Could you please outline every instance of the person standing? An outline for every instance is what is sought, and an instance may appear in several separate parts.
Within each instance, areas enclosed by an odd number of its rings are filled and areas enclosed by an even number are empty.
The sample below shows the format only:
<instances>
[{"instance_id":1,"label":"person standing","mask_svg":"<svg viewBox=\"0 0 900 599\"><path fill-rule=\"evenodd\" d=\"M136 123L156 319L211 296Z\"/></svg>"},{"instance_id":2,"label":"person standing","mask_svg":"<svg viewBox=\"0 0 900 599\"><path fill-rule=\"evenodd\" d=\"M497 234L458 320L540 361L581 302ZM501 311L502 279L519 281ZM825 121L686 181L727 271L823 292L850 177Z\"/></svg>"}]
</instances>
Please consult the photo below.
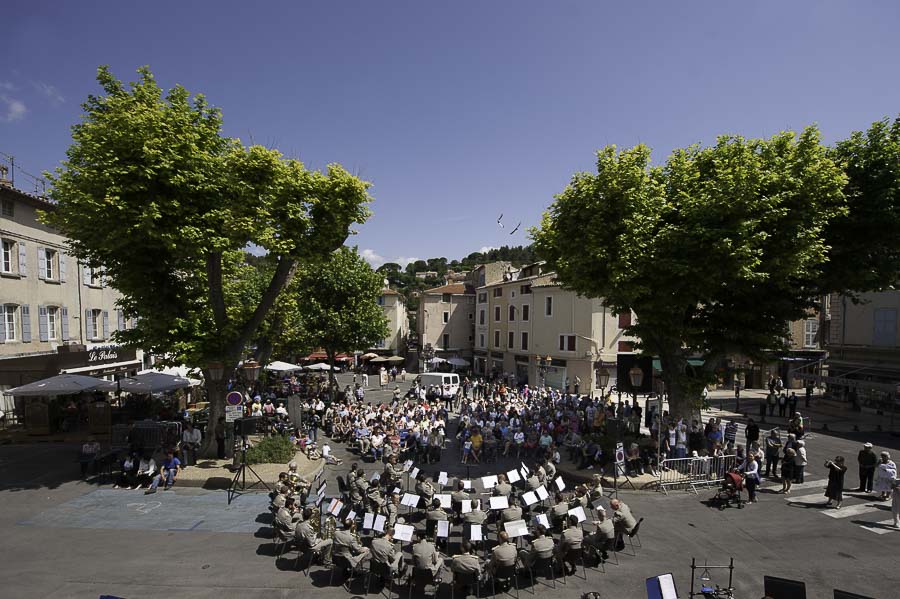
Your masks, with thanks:
<instances>
[{"instance_id":1,"label":"person standing","mask_svg":"<svg viewBox=\"0 0 900 599\"><path fill-rule=\"evenodd\" d=\"M781 492L785 494L789 494L793 483L794 475L795 459L797 454L794 448L788 447L785 451L782 462L782 469L781 476L783 486Z\"/></svg>"},{"instance_id":2,"label":"person standing","mask_svg":"<svg viewBox=\"0 0 900 599\"><path fill-rule=\"evenodd\" d=\"M798 440L796 443L796 452L794 470L794 482L801 484L804 482L804 477L805 467L808 463L807 454L804 441Z\"/></svg>"},{"instance_id":3,"label":"person standing","mask_svg":"<svg viewBox=\"0 0 900 599\"><path fill-rule=\"evenodd\" d=\"M759 441L760 430L759 427L752 418L749 418L747 424L745 428L746 446L749 447L754 443Z\"/></svg>"},{"instance_id":4,"label":"person standing","mask_svg":"<svg viewBox=\"0 0 900 599\"><path fill-rule=\"evenodd\" d=\"M759 467L758 463L754 457L748 454L743 463L738 469L744 473L744 480L749 496L749 503L754 503L758 502L756 491L758 485L760 481L759 474Z\"/></svg>"},{"instance_id":5,"label":"person standing","mask_svg":"<svg viewBox=\"0 0 900 599\"><path fill-rule=\"evenodd\" d=\"M874 491L879 494L879 500L885 501L889 498L892 488L892 484L897 477L897 466L890 458L889 452L883 451L880 455L880 463L876 466L874 481Z\"/></svg>"},{"instance_id":6,"label":"person standing","mask_svg":"<svg viewBox=\"0 0 900 599\"><path fill-rule=\"evenodd\" d=\"M844 477L847 469L844 463L845 461L843 456L836 456L834 460L826 461L824 465L829 470L827 487L825 491L825 495L828 499L825 506L829 508L834 500L836 509L840 509L842 502L842 493L844 481Z\"/></svg>"},{"instance_id":7,"label":"person standing","mask_svg":"<svg viewBox=\"0 0 900 599\"><path fill-rule=\"evenodd\" d=\"M892 511L894 522L894 528L900 528L900 479L892 481Z\"/></svg>"},{"instance_id":8,"label":"person standing","mask_svg":"<svg viewBox=\"0 0 900 599\"><path fill-rule=\"evenodd\" d=\"M766 467L765 476L769 477L771 471L771 475L778 476L778 463L782 447L782 443L777 428L773 428L765 440L765 447Z\"/></svg>"},{"instance_id":9,"label":"person standing","mask_svg":"<svg viewBox=\"0 0 900 599\"><path fill-rule=\"evenodd\" d=\"M778 397L778 411L779 417L783 417L786 415L787 403L787 398L784 393L780 393Z\"/></svg>"},{"instance_id":10,"label":"person standing","mask_svg":"<svg viewBox=\"0 0 900 599\"><path fill-rule=\"evenodd\" d=\"M871 492L873 488L873 482L875 469L878 462L878 458L873 450L873 445L867 442L863 445L863 449L858 454L859 476L860 485L856 490L858 492Z\"/></svg>"}]
</instances>

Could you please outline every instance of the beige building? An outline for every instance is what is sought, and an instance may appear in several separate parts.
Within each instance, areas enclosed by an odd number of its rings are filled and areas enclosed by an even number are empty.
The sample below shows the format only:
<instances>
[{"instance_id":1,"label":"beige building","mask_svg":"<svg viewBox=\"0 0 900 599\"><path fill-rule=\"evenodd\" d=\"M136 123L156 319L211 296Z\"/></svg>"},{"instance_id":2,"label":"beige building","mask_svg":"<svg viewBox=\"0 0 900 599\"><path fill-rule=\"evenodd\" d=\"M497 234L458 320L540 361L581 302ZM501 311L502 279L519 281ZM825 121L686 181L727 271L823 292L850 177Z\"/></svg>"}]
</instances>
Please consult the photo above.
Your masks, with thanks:
<instances>
[{"instance_id":1,"label":"beige building","mask_svg":"<svg viewBox=\"0 0 900 599\"><path fill-rule=\"evenodd\" d=\"M573 388L577 376L580 380L580 392L585 393L596 387L595 365L604 368L611 375L607 386L616 385L616 363L619 353L631 353L633 340L625 336L622 329L631 325L631 314L616 316L598 299L585 298L561 287L555 280L554 273L542 273L543 264L537 263L517 271L506 265L474 270L477 276L484 274L486 284L476 289L474 368L477 375L497 374L514 376L516 384L543 384L564 389L567 379Z\"/></svg>"},{"instance_id":2,"label":"beige building","mask_svg":"<svg viewBox=\"0 0 900 599\"><path fill-rule=\"evenodd\" d=\"M405 354L406 346L406 340L409 330L409 321L405 302L403 296L397 292L387 287L383 290L378 300L388 322L389 334L370 350L380 351L386 354L400 355Z\"/></svg>"},{"instance_id":3,"label":"beige building","mask_svg":"<svg viewBox=\"0 0 900 599\"><path fill-rule=\"evenodd\" d=\"M8 182L0 180L0 390L9 388L63 372L110 377L140 371L142 353L119 347L112 340L113 333L128 324L115 304L119 294L107 284L102 272L91 270L66 253L66 239L53 229L37 221L37 210L53 211L54 204L40 197L28 194L11 187Z\"/></svg>"},{"instance_id":4,"label":"beige building","mask_svg":"<svg viewBox=\"0 0 900 599\"><path fill-rule=\"evenodd\" d=\"M474 328L475 294L471 285L460 282L426 290L421 294L417 317L417 329L420 347L423 348L430 344L435 351L435 356L447 359L457 356L471 362L472 356Z\"/></svg>"}]
</instances>

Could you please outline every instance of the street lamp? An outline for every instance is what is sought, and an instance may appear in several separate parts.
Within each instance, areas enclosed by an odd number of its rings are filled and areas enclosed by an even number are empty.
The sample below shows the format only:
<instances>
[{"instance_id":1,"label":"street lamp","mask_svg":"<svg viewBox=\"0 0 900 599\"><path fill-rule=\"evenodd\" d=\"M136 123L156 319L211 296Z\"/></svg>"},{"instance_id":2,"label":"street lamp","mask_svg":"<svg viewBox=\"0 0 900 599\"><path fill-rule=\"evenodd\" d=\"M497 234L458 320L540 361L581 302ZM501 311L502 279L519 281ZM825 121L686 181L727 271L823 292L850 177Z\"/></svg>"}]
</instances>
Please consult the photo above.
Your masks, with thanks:
<instances>
[{"instance_id":1,"label":"street lamp","mask_svg":"<svg viewBox=\"0 0 900 599\"><path fill-rule=\"evenodd\" d=\"M635 364L628 372L633 398L633 408L637 403L637 390L642 384L644 376L643 370Z\"/></svg>"},{"instance_id":2,"label":"street lamp","mask_svg":"<svg viewBox=\"0 0 900 599\"><path fill-rule=\"evenodd\" d=\"M546 386L545 381L545 377L547 370L550 366L552 362L552 357L548 355L544 358L537 354L536 360L541 381L541 388L544 388Z\"/></svg>"},{"instance_id":3,"label":"street lamp","mask_svg":"<svg viewBox=\"0 0 900 599\"><path fill-rule=\"evenodd\" d=\"M225 369L223 362L211 362L207 364L207 370L209 374L211 380L215 382L221 381L224 375Z\"/></svg>"},{"instance_id":4,"label":"street lamp","mask_svg":"<svg viewBox=\"0 0 900 599\"><path fill-rule=\"evenodd\" d=\"M257 382L261 368L259 363L252 359L244 361L242 368L246 380L252 383Z\"/></svg>"},{"instance_id":5,"label":"street lamp","mask_svg":"<svg viewBox=\"0 0 900 599\"><path fill-rule=\"evenodd\" d=\"M434 358L435 351L433 347L429 342L423 349L422 353L424 361L424 372L428 372L428 364L430 360Z\"/></svg>"},{"instance_id":6,"label":"street lamp","mask_svg":"<svg viewBox=\"0 0 900 599\"><path fill-rule=\"evenodd\" d=\"M601 367L595 368L596 376L596 386L601 389L601 397L605 396L605 389L609 381L610 375L607 369Z\"/></svg>"}]
</instances>

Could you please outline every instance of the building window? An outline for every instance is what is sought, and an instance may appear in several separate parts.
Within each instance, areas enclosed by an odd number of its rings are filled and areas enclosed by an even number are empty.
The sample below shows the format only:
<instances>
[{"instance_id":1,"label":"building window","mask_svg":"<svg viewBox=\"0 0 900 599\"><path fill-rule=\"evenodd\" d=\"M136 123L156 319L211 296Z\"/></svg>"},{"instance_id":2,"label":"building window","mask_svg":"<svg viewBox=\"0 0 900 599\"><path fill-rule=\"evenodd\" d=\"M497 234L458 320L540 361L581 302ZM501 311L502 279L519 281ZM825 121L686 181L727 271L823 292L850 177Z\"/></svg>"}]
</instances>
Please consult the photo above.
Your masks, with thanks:
<instances>
[{"instance_id":1,"label":"building window","mask_svg":"<svg viewBox=\"0 0 900 599\"><path fill-rule=\"evenodd\" d=\"M2 199L0 202L0 213L3 217L12 218L14 217L14 204L12 200L8 199Z\"/></svg>"},{"instance_id":2,"label":"building window","mask_svg":"<svg viewBox=\"0 0 900 599\"><path fill-rule=\"evenodd\" d=\"M501 309L499 306L495 306L494 317L495 322L499 322L501 317Z\"/></svg>"},{"instance_id":3,"label":"building window","mask_svg":"<svg viewBox=\"0 0 900 599\"><path fill-rule=\"evenodd\" d=\"M377 301L379 306L384 306L385 302L385 300L384 296L379 296Z\"/></svg>"},{"instance_id":4,"label":"building window","mask_svg":"<svg viewBox=\"0 0 900 599\"><path fill-rule=\"evenodd\" d=\"M509 333L508 331L508 349L514 349L514 332L510 331Z\"/></svg>"},{"instance_id":5,"label":"building window","mask_svg":"<svg viewBox=\"0 0 900 599\"><path fill-rule=\"evenodd\" d=\"M479 315L479 324L481 325L485 325L486 313L485 309L481 309Z\"/></svg>"},{"instance_id":6,"label":"building window","mask_svg":"<svg viewBox=\"0 0 900 599\"><path fill-rule=\"evenodd\" d=\"M468 318L469 320L473 320L474 318L474 314L470 312L468 314Z\"/></svg>"},{"instance_id":7,"label":"building window","mask_svg":"<svg viewBox=\"0 0 900 599\"><path fill-rule=\"evenodd\" d=\"M11 274L15 273L15 267L17 255L16 242L11 240L4 239L0 248L1 253L0 254L0 272Z\"/></svg>"},{"instance_id":8,"label":"building window","mask_svg":"<svg viewBox=\"0 0 900 599\"><path fill-rule=\"evenodd\" d=\"M631 326L631 312L629 311L618 315L618 328L623 329Z\"/></svg>"},{"instance_id":9,"label":"building window","mask_svg":"<svg viewBox=\"0 0 900 599\"><path fill-rule=\"evenodd\" d=\"M626 341L619 341L617 345L617 352L629 353L633 351L633 346L632 342Z\"/></svg>"},{"instance_id":10,"label":"building window","mask_svg":"<svg viewBox=\"0 0 900 599\"><path fill-rule=\"evenodd\" d=\"M99 288L103 286L104 281L104 277L103 270L99 268L87 268L85 284L89 286Z\"/></svg>"},{"instance_id":11,"label":"building window","mask_svg":"<svg viewBox=\"0 0 900 599\"><path fill-rule=\"evenodd\" d=\"M45 279L54 280L57 278L56 266L57 252L51 249L43 248L43 254L41 257L41 262L39 266L42 270Z\"/></svg>"},{"instance_id":12,"label":"building window","mask_svg":"<svg viewBox=\"0 0 900 599\"><path fill-rule=\"evenodd\" d=\"M530 316L530 306L526 304L522 306L522 320L524 321L528 321Z\"/></svg>"},{"instance_id":13,"label":"building window","mask_svg":"<svg viewBox=\"0 0 900 599\"><path fill-rule=\"evenodd\" d=\"M807 348L812 348L816 347L816 344L819 327L819 323L818 319L806 319L804 322L804 341L803 346Z\"/></svg>"},{"instance_id":14,"label":"building window","mask_svg":"<svg viewBox=\"0 0 900 599\"><path fill-rule=\"evenodd\" d=\"M443 334L442 337L442 345L444 349L448 349L450 345L449 341L450 339L450 335L448 334Z\"/></svg>"},{"instance_id":15,"label":"building window","mask_svg":"<svg viewBox=\"0 0 900 599\"><path fill-rule=\"evenodd\" d=\"M524 295L527 294L531 294L531 285L529 284L527 285L521 285L520 288L520 294Z\"/></svg>"},{"instance_id":16,"label":"building window","mask_svg":"<svg viewBox=\"0 0 900 599\"><path fill-rule=\"evenodd\" d=\"M443 294L442 295L442 302L445 303L450 303L452 298L451 294L445 293Z\"/></svg>"},{"instance_id":17,"label":"building window","mask_svg":"<svg viewBox=\"0 0 900 599\"><path fill-rule=\"evenodd\" d=\"M878 346L887 346L892 347L896 346L897 330L897 310L894 308L880 308L874 310L874 324L873 345Z\"/></svg>"},{"instance_id":18,"label":"building window","mask_svg":"<svg viewBox=\"0 0 900 599\"><path fill-rule=\"evenodd\" d=\"M552 316L553 308L553 298L551 297L546 297L545 300L545 316Z\"/></svg>"},{"instance_id":19,"label":"building window","mask_svg":"<svg viewBox=\"0 0 900 599\"><path fill-rule=\"evenodd\" d=\"M46 314L47 336L49 341L55 341L59 339L59 308L55 306L48 306L46 309Z\"/></svg>"},{"instance_id":20,"label":"building window","mask_svg":"<svg viewBox=\"0 0 900 599\"><path fill-rule=\"evenodd\" d=\"M500 331L494 331L494 348L495 348L499 349L500 345Z\"/></svg>"},{"instance_id":21,"label":"building window","mask_svg":"<svg viewBox=\"0 0 900 599\"><path fill-rule=\"evenodd\" d=\"M448 323L449 322L450 312L445 310L442 314L442 320L444 324Z\"/></svg>"},{"instance_id":22,"label":"building window","mask_svg":"<svg viewBox=\"0 0 900 599\"><path fill-rule=\"evenodd\" d=\"M522 332L521 335L521 349L524 350L528 350L528 333L526 332Z\"/></svg>"},{"instance_id":23,"label":"building window","mask_svg":"<svg viewBox=\"0 0 900 599\"><path fill-rule=\"evenodd\" d=\"M479 337L479 347L484 348L485 346L485 336L484 334L480 334Z\"/></svg>"},{"instance_id":24,"label":"building window","mask_svg":"<svg viewBox=\"0 0 900 599\"><path fill-rule=\"evenodd\" d=\"M515 314L516 310L515 306L509 306L508 315L509 321L512 322L516 320L516 316Z\"/></svg>"},{"instance_id":25,"label":"building window","mask_svg":"<svg viewBox=\"0 0 900 599\"><path fill-rule=\"evenodd\" d=\"M559 335L559 345L558 347L559 351L563 351L572 352L576 351L576 335Z\"/></svg>"},{"instance_id":26,"label":"building window","mask_svg":"<svg viewBox=\"0 0 900 599\"><path fill-rule=\"evenodd\" d=\"M483 293L479 293L478 296L478 303L486 303L487 301L487 293L485 292Z\"/></svg>"},{"instance_id":27,"label":"building window","mask_svg":"<svg viewBox=\"0 0 900 599\"><path fill-rule=\"evenodd\" d=\"M502 297L503 295L503 289L500 287L493 289L493 297Z\"/></svg>"},{"instance_id":28,"label":"building window","mask_svg":"<svg viewBox=\"0 0 900 599\"><path fill-rule=\"evenodd\" d=\"M12 341L16 341L18 338L17 333L18 315L17 317L18 306L13 304L7 304L5 305L0 305L0 315L2 315L3 336L2 339L7 342Z\"/></svg>"},{"instance_id":29,"label":"building window","mask_svg":"<svg viewBox=\"0 0 900 599\"><path fill-rule=\"evenodd\" d=\"M90 339L102 339L102 311L98 309L88 311L89 318L86 324L86 331Z\"/></svg>"}]
</instances>

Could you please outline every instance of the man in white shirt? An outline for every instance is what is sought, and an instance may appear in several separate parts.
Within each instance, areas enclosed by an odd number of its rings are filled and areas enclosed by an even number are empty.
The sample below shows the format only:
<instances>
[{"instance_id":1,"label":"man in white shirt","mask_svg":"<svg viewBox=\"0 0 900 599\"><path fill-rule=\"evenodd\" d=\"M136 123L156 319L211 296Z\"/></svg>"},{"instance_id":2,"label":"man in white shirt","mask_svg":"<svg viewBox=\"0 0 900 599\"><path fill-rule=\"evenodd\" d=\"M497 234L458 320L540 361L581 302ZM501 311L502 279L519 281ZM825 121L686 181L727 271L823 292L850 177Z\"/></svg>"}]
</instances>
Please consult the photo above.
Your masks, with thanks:
<instances>
[{"instance_id":1,"label":"man in white shirt","mask_svg":"<svg viewBox=\"0 0 900 599\"><path fill-rule=\"evenodd\" d=\"M196 453L200 446L202 439L202 434L200 430L195 428L188 422L186 422L182 435L181 449L182 457L182 467L196 464Z\"/></svg>"}]
</instances>

